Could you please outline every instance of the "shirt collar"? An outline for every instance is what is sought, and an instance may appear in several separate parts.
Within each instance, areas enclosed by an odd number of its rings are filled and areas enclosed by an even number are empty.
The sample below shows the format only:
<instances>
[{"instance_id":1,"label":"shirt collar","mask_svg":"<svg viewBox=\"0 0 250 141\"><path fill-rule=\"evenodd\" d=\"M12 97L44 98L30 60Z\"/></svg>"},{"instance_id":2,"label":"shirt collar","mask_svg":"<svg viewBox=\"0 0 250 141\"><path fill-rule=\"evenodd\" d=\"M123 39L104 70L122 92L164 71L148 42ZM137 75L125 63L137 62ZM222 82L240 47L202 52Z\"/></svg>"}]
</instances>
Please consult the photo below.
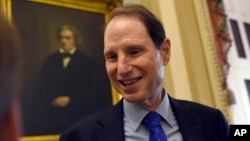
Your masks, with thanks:
<instances>
[{"instance_id":1,"label":"shirt collar","mask_svg":"<svg viewBox=\"0 0 250 141\"><path fill-rule=\"evenodd\" d=\"M74 54L76 50L76 48L72 48L74 49L71 49L69 53L72 54ZM65 53L65 50L61 48L59 50L60 53Z\"/></svg>"},{"instance_id":2,"label":"shirt collar","mask_svg":"<svg viewBox=\"0 0 250 141\"><path fill-rule=\"evenodd\" d=\"M149 111L140 106L139 104L135 103L131 103L123 99L123 108L124 114L134 131L136 131L139 127L143 119ZM171 126L173 126L173 114L172 109L170 104L169 99L167 92L166 93L164 89L164 96L160 104L155 111L160 114L165 121Z\"/></svg>"}]
</instances>

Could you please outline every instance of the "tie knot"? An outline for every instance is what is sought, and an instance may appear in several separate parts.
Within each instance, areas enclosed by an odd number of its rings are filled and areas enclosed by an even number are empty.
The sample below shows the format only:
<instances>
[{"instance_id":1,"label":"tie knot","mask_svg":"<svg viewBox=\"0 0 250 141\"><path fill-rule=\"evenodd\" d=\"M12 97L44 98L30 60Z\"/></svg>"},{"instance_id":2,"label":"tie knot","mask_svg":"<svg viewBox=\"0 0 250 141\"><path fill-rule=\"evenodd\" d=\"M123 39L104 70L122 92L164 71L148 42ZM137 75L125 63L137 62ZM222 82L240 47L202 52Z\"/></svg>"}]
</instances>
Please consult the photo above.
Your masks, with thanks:
<instances>
[{"instance_id":1,"label":"tie knot","mask_svg":"<svg viewBox=\"0 0 250 141\"><path fill-rule=\"evenodd\" d=\"M161 116L156 112L149 112L144 118L142 122L143 125L147 127L146 128L150 129L157 126L161 126Z\"/></svg>"},{"instance_id":2,"label":"tie knot","mask_svg":"<svg viewBox=\"0 0 250 141\"><path fill-rule=\"evenodd\" d=\"M63 58L70 57L73 55L67 52L64 53L61 53L61 54Z\"/></svg>"}]
</instances>

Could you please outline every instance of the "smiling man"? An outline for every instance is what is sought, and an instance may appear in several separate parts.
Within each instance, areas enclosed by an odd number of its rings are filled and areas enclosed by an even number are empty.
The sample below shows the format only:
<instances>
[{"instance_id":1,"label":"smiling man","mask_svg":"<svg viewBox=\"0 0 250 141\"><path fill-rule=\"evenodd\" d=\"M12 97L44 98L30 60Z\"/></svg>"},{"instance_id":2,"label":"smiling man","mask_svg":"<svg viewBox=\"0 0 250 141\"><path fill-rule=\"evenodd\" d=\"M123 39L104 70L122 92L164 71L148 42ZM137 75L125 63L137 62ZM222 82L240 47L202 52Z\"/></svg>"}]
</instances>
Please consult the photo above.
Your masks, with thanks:
<instances>
[{"instance_id":1,"label":"smiling man","mask_svg":"<svg viewBox=\"0 0 250 141\"><path fill-rule=\"evenodd\" d=\"M107 110L88 117L83 119L62 133L59 141L152 141L226 141L228 137L229 125L221 112L217 109L189 101L180 100L170 97L163 85L164 75L164 67L169 63L170 57L170 51L171 47L170 40L166 37L164 29L160 21L148 10L144 6L135 4L128 4L113 10L110 16L110 19L106 27L104 35L104 54L106 61L106 69L111 83L114 87L123 97L120 102L113 107Z\"/></svg>"}]
</instances>

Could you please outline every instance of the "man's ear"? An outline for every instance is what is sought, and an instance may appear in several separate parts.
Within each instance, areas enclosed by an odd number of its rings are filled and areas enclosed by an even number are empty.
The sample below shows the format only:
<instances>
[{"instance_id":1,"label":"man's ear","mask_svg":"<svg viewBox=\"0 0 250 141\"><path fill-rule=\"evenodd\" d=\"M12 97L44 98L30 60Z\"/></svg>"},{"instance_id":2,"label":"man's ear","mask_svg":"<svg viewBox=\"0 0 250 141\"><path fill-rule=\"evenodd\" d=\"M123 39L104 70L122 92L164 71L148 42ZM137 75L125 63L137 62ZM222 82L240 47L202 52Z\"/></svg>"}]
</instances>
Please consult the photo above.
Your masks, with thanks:
<instances>
[{"instance_id":1,"label":"man's ear","mask_svg":"<svg viewBox=\"0 0 250 141\"><path fill-rule=\"evenodd\" d=\"M168 63L170 59L171 51L171 43L169 39L167 38L165 38L162 45L160 49L162 60L163 58L163 63L165 67Z\"/></svg>"}]
</instances>

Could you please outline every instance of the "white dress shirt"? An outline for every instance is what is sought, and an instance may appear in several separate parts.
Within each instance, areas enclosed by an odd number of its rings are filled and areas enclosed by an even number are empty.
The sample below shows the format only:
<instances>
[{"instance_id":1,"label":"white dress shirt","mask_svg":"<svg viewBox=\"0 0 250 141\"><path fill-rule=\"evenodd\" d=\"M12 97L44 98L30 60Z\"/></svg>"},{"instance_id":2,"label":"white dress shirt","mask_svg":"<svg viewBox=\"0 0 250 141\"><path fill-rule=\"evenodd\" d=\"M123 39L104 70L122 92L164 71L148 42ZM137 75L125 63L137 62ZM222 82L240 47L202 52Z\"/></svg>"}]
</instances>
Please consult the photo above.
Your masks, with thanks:
<instances>
[{"instance_id":1,"label":"white dress shirt","mask_svg":"<svg viewBox=\"0 0 250 141\"><path fill-rule=\"evenodd\" d=\"M124 122L125 141L148 141L149 139L149 132L141 123L143 119L149 111L146 110L139 105L135 103L131 103L127 101L125 99L123 100ZM175 116L173 112L170 104L168 95L164 93L164 97L161 102L161 103L157 108L155 111L159 113L162 117L163 119L161 123L164 130L167 136L168 141L183 141L183 139L177 122Z\"/></svg>"}]
</instances>

